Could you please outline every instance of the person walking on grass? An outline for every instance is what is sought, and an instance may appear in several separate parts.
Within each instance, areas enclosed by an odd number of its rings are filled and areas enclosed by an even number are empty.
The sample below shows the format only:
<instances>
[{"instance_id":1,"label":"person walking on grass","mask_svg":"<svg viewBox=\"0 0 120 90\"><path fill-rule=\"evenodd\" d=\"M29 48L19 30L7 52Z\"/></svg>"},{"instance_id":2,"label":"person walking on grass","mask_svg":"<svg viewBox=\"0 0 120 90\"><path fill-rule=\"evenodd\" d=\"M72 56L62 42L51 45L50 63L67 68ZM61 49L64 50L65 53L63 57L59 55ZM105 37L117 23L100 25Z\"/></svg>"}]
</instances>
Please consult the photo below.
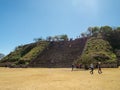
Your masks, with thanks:
<instances>
[{"instance_id":1,"label":"person walking on grass","mask_svg":"<svg viewBox=\"0 0 120 90\"><path fill-rule=\"evenodd\" d=\"M101 74L102 73L101 66L101 62L98 62L98 73Z\"/></svg>"},{"instance_id":2,"label":"person walking on grass","mask_svg":"<svg viewBox=\"0 0 120 90\"><path fill-rule=\"evenodd\" d=\"M94 66L92 62L90 65L90 70L91 68L90 74L93 74L94 68Z\"/></svg>"},{"instance_id":3,"label":"person walking on grass","mask_svg":"<svg viewBox=\"0 0 120 90\"><path fill-rule=\"evenodd\" d=\"M72 72L74 68L74 64L72 64Z\"/></svg>"}]
</instances>

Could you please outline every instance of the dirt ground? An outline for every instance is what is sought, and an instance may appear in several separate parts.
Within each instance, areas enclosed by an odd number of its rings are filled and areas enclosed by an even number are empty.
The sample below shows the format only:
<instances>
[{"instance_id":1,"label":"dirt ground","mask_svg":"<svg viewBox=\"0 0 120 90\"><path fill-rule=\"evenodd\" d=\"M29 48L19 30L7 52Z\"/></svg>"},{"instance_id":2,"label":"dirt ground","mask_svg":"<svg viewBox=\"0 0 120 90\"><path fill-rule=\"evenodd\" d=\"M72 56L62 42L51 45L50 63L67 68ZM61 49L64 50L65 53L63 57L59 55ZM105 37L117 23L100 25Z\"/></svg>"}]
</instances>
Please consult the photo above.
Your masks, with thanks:
<instances>
[{"instance_id":1,"label":"dirt ground","mask_svg":"<svg viewBox=\"0 0 120 90\"><path fill-rule=\"evenodd\" d=\"M103 73L102 74L98 74L97 71L97 69L95 70L93 75L90 74L88 69L87 71L84 70L79 70L71 71L71 68L0 68L0 90L120 90L120 68L106 68L102 69L103 71Z\"/></svg>"}]
</instances>

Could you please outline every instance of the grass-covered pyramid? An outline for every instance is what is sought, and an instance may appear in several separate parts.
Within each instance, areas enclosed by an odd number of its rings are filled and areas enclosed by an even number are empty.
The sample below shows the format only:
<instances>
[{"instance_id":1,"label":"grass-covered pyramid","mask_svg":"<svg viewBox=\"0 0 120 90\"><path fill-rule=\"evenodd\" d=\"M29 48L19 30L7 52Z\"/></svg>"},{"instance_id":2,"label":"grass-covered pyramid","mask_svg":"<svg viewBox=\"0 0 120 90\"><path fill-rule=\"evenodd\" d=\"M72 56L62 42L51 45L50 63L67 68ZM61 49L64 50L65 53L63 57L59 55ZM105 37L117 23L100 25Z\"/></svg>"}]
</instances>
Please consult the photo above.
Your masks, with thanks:
<instances>
[{"instance_id":1,"label":"grass-covered pyramid","mask_svg":"<svg viewBox=\"0 0 120 90\"><path fill-rule=\"evenodd\" d=\"M49 43L45 41L40 41L42 42L38 42L34 43L21 46L16 47L16 49L5 57L0 61L2 63L6 63L6 65L10 66L8 65L12 66L11 65L13 66L20 65L25 65L29 64L30 61L34 59L41 53L42 53L43 50L47 48L46 47L50 44Z\"/></svg>"},{"instance_id":2,"label":"grass-covered pyramid","mask_svg":"<svg viewBox=\"0 0 120 90\"><path fill-rule=\"evenodd\" d=\"M93 63L98 63L96 62L101 61L103 63L116 63L116 59L117 60L116 56L113 52L112 48L109 43L108 41L104 40L101 34L100 33L96 36L93 36L89 38L86 44L83 52L81 56L77 59L76 63L88 64Z\"/></svg>"}]
</instances>

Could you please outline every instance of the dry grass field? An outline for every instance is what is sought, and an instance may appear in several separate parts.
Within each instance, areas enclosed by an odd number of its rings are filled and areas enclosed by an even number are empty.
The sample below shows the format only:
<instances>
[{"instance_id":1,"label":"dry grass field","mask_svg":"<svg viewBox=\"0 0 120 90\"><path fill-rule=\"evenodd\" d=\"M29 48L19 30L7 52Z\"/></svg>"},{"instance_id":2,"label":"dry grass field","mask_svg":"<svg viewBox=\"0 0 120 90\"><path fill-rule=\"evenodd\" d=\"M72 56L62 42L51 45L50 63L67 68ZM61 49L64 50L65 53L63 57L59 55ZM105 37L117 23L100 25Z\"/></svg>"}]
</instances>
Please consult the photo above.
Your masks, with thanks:
<instances>
[{"instance_id":1,"label":"dry grass field","mask_svg":"<svg viewBox=\"0 0 120 90\"><path fill-rule=\"evenodd\" d=\"M97 69L95 70L93 75L91 75L90 76L89 71L81 70L77 70L73 71L72 72L70 68L0 68L0 90L120 90L120 68L107 68L102 69L103 71L103 73L101 75L97 73Z\"/></svg>"}]
</instances>

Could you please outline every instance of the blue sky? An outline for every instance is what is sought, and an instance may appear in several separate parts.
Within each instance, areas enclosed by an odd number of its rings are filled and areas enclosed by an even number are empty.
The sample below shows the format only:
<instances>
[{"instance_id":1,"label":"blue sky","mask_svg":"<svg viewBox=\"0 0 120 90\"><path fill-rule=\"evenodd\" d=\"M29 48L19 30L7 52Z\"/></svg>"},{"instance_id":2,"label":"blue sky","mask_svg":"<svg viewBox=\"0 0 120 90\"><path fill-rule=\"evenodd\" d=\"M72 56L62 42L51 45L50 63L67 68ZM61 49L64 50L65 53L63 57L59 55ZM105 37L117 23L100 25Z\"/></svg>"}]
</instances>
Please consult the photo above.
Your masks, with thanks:
<instances>
[{"instance_id":1,"label":"blue sky","mask_svg":"<svg viewBox=\"0 0 120 90\"><path fill-rule=\"evenodd\" d=\"M37 38L42 36L44 38L48 36L52 36L57 35L66 34L71 38L75 38L75 37L80 35L80 33L85 32L89 26L102 26L106 25L115 26L120 26L120 21L119 23L120 17L120 8L119 3L120 5L120 0L0 0L0 42L1 40L0 47L0 53L8 54L9 52L13 51L16 46L25 44L30 43L32 43L34 38Z\"/></svg>"}]
</instances>

